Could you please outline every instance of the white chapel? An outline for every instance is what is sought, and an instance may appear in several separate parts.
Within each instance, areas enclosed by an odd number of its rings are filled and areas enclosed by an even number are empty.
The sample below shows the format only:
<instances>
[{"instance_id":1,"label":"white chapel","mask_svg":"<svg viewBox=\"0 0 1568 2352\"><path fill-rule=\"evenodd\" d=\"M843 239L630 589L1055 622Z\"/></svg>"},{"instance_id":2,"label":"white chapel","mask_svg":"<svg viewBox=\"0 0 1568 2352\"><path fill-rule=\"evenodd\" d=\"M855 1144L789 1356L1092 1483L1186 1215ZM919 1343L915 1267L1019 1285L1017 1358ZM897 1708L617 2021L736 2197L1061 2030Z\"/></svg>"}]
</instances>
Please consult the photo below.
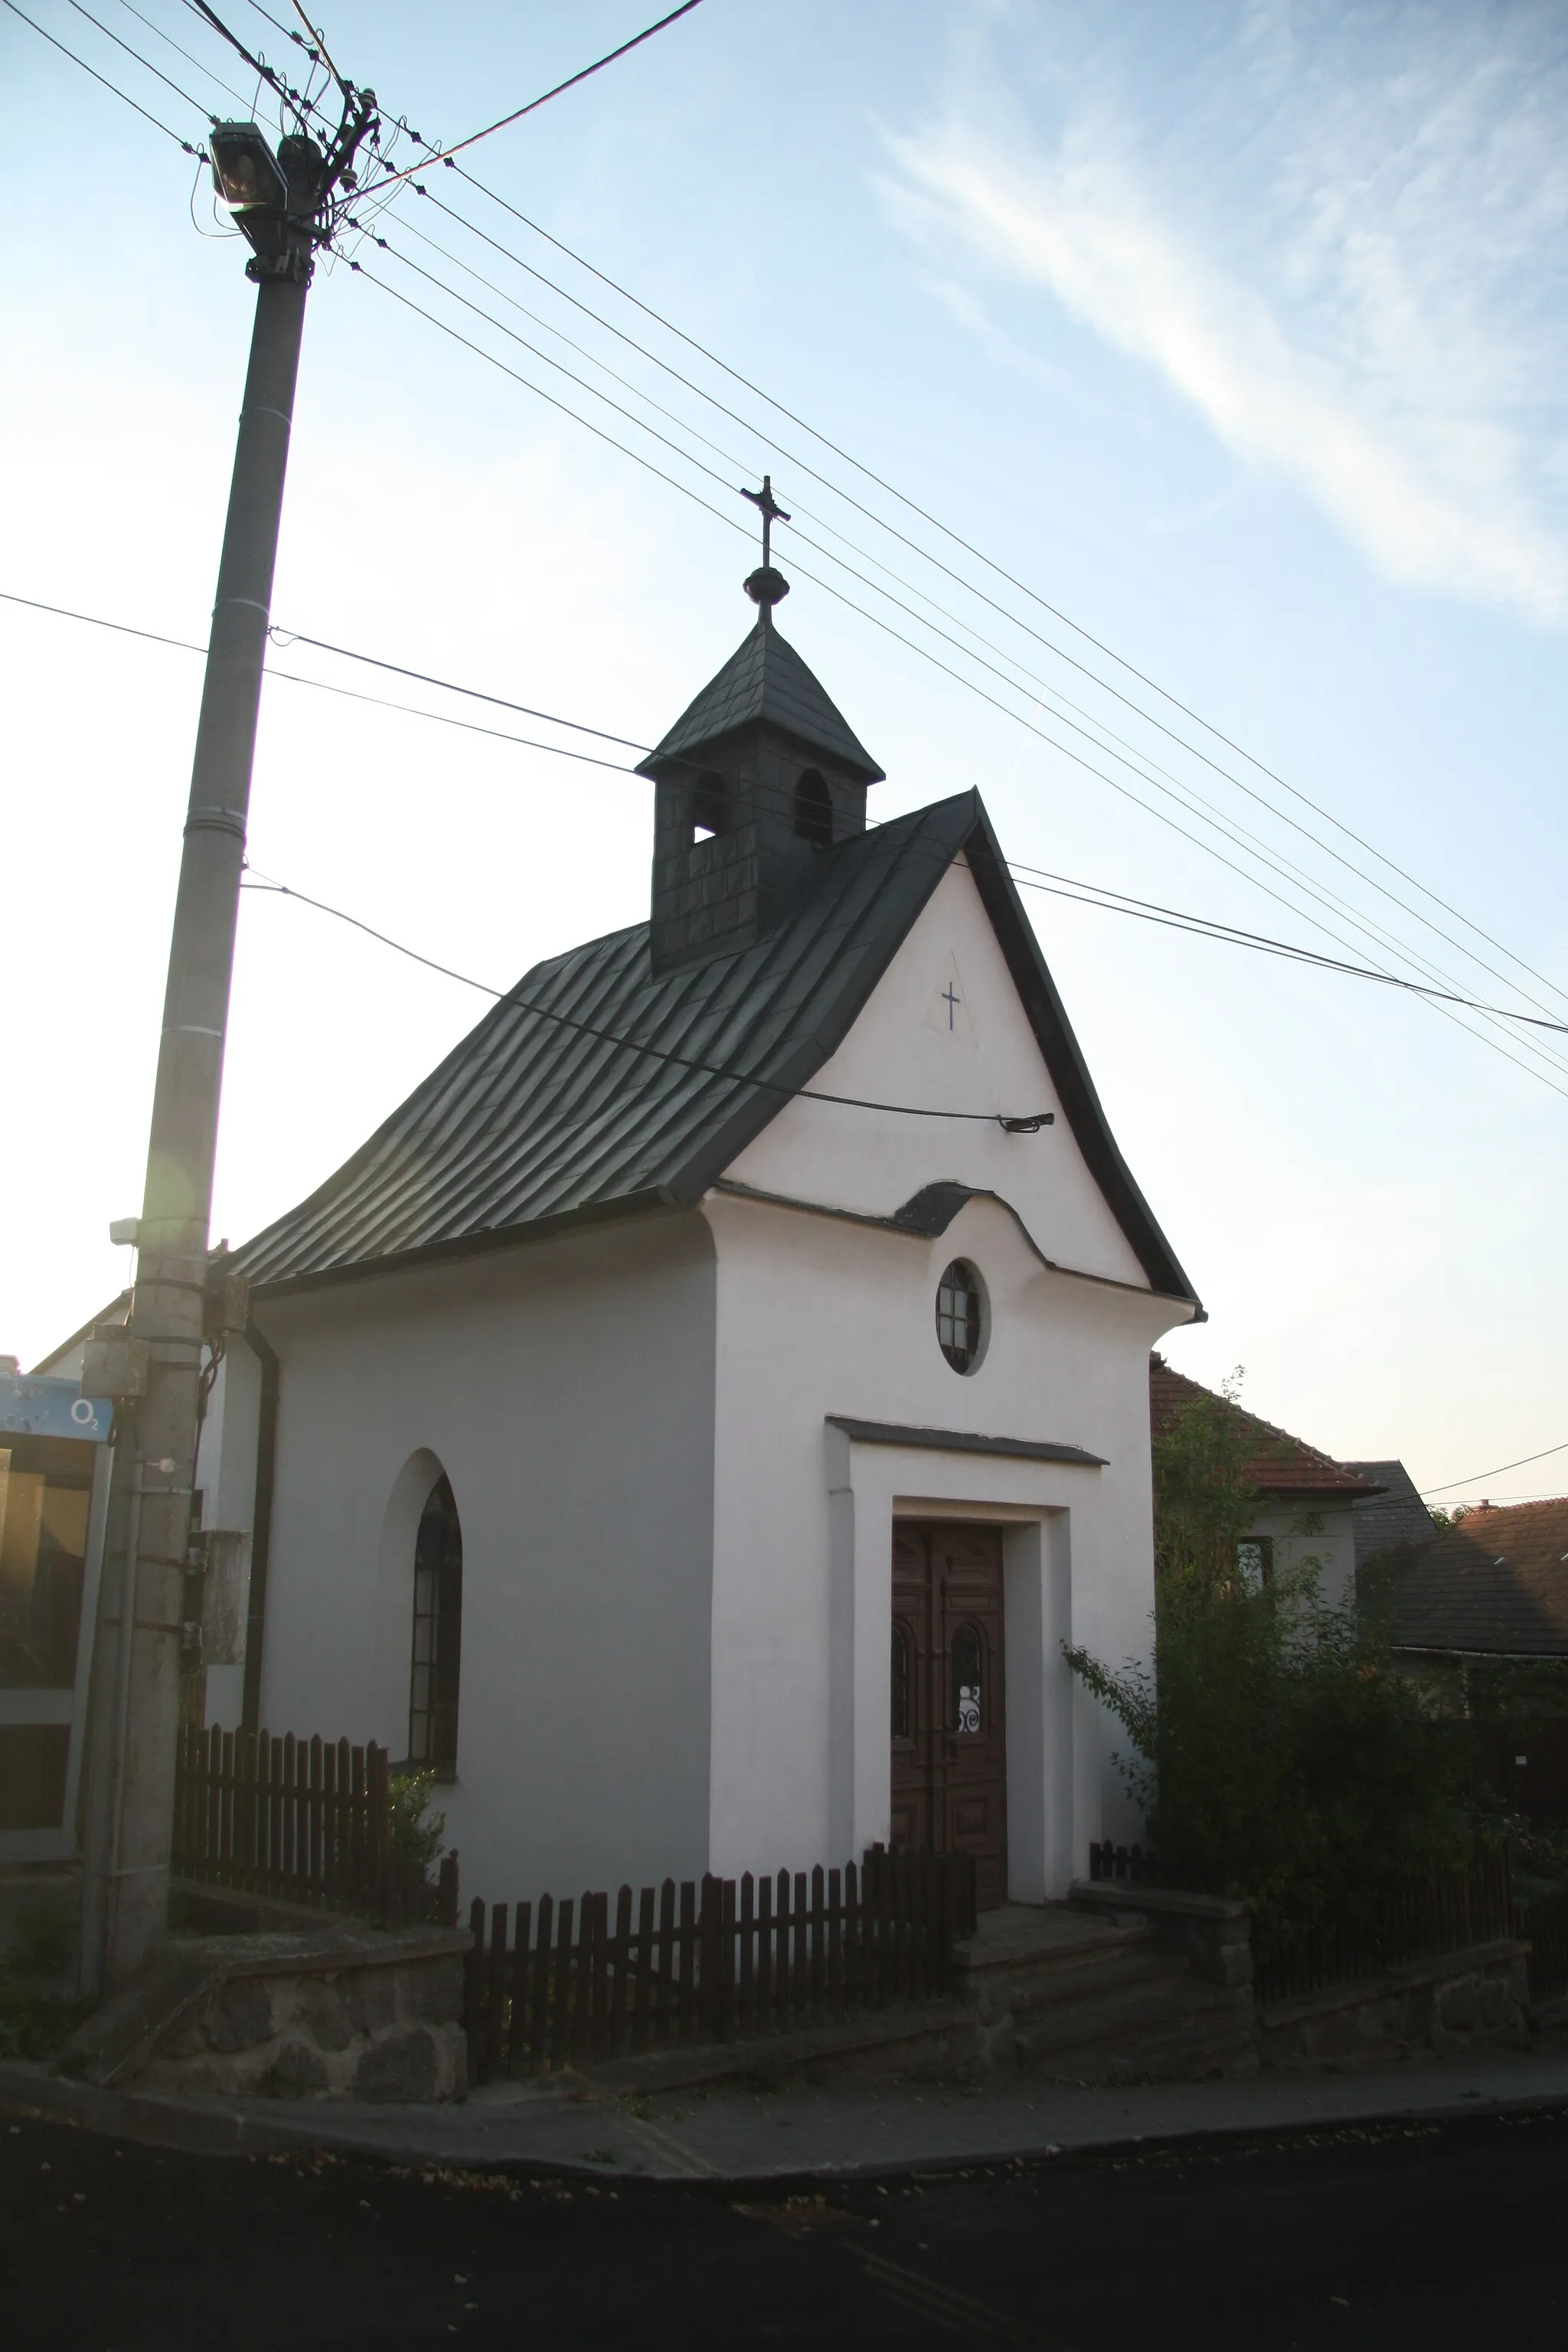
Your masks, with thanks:
<instances>
[{"instance_id":1,"label":"white chapel","mask_svg":"<svg viewBox=\"0 0 1568 2352\"><path fill-rule=\"evenodd\" d=\"M199 1469L208 1522L252 1534L247 1658L207 1674L208 1719L377 1742L435 1769L467 1889L500 1895L846 1862L878 1840L971 1851L983 1904L1061 1895L1096 1838L1131 1830L1106 1718L1064 1663L1069 1639L1114 1662L1148 1651L1152 1595L1149 1401L1151 1345L1202 1309L1121 1154L976 791L868 826L877 766L773 620L784 580L768 566L746 583L760 610L750 635L642 765L656 799L650 919L535 967L321 1189L230 1257L250 1284L251 1328L226 1360Z\"/></svg>"}]
</instances>

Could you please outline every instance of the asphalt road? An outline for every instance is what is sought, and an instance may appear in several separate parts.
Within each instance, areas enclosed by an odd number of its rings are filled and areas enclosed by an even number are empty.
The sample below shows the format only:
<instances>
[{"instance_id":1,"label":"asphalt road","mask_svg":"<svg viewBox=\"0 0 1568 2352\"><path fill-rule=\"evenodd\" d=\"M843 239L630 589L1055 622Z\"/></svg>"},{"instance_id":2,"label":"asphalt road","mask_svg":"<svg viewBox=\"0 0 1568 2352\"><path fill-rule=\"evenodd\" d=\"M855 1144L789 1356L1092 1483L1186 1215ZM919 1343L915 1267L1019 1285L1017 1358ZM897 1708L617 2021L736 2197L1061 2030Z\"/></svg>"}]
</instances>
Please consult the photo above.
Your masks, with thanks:
<instances>
[{"instance_id":1,"label":"asphalt road","mask_svg":"<svg viewBox=\"0 0 1568 2352\"><path fill-rule=\"evenodd\" d=\"M0 2340L10 2352L153 2352L478 2347L784 2346L912 2352L962 2342L1064 2352L1286 2352L1286 2348L1558 2351L1568 2342L1568 2112L1457 2125L1367 2128L990 2171L751 2201L713 2191L561 2184L490 2175L405 2171L322 2157L206 2158L163 2153L49 2125L0 2125Z\"/></svg>"}]
</instances>

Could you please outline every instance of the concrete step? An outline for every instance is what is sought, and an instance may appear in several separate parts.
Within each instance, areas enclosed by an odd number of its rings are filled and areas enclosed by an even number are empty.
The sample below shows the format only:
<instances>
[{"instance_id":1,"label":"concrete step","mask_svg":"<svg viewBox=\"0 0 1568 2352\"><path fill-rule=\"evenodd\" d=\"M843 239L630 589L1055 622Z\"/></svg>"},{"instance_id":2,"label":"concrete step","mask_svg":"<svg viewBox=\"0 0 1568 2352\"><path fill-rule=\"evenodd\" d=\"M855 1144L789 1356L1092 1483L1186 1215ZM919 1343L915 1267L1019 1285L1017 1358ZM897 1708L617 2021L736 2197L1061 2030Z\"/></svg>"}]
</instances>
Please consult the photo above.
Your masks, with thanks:
<instances>
[{"instance_id":1,"label":"concrete step","mask_svg":"<svg viewBox=\"0 0 1568 2352\"><path fill-rule=\"evenodd\" d=\"M1183 1969L1173 1976L1163 1976L1087 1993L1071 2000L1039 2005L1026 2015L1014 2014L1015 2046L1030 2063L1048 2054L1166 2029L1190 2013L1191 1977Z\"/></svg>"},{"instance_id":2,"label":"concrete step","mask_svg":"<svg viewBox=\"0 0 1568 2352\"><path fill-rule=\"evenodd\" d=\"M1188 2021L1181 2030L1127 2036L1021 2063L1052 2081L1067 2084L1124 2081L1136 2075L1184 2079L1257 2073L1259 2063L1258 2036L1250 2020Z\"/></svg>"}]
</instances>

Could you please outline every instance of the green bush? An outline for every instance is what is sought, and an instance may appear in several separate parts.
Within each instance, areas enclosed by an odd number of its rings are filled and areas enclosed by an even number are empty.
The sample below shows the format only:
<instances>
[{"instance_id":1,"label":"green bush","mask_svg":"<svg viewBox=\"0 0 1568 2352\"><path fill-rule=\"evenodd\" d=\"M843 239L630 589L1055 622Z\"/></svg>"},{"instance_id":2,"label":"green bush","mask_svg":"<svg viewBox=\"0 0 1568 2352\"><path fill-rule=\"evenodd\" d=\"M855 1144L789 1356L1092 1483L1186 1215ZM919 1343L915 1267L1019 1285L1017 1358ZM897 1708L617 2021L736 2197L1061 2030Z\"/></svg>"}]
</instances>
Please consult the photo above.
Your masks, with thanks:
<instances>
[{"instance_id":1,"label":"green bush","mask_svg":"<svg viewBox=\"0 0 1568 2352\"><path fill-rule=\"evenodd\" d=\"M416 1861L426 1874L442 1852L446 1828L446 1815L431 1808L437 1776L428 1769L391 1775L389 1785L391 1804L391 1837L394 1854L402 1861Z\"/></svg>"},{"instance_id":2,"label":"green bush","mask_svg":"<svg viewBox=\"0 0 1568 2352\"><path fill-rule=\"evenodd\" d=\"M1467 1795L1468 1731L1393 1666L1381 1612L1322 1601L1318 1562L1306 1558L1256 1590L1239 1573L1236 1546L1256 1522L1258 1498L1244 1475L1252 1440L1218 1399L1189 1406L1154 1447L1157 1571L1153 1668L1131 1663L1118 1673L1079 1648L1067 1653L1075 1670L1124 1727L1132 1753L1118 1759L1146 1817L1150 1843L1177 1883L1247 1897L1265 1935L1283 1938L1327 1908L1371 1896L1388 1884L1464 1860L1477 1826Z\"/></svg>"}]
</instances>

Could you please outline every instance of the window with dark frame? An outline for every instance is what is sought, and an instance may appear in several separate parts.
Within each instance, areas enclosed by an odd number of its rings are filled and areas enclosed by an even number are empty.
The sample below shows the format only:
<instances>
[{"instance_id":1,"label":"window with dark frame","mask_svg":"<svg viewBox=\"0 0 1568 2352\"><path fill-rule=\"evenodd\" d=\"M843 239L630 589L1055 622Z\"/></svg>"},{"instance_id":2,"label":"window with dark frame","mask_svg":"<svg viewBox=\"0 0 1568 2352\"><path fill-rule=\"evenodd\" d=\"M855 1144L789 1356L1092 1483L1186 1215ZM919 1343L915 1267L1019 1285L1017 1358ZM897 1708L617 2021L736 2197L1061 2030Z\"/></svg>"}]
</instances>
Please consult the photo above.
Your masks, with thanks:
<instances>
[{"instance_id":1,"label":"window with dark frame","mask_svg":"<svg viewBox=\"0 0 1568 2352\"><path fill-rule=\"evenodd\" d=\"M1274 1564L1272 1538L1254 1536L1239 1540L1236 1548L1238 1574L1245 1588L1253 1591L1259 1590L1272 1580Z\"/></svg>"},{"instance_id":2,"label":"window with dark frame","mask_svg":"<svg viewBox=\"0 0 1568 2352\"><path fill-rule=\"evenodd\" d=\"M936 1332L942 1350L951 1367L963 1375L971 1371L979 1360L983 1332L983 1297L978 1275L966 1261L951 1262L942 1276L936 1297Z\"/></svg>"},{"instance_id":3,"label":"window with dark frame","mask_svg":"<svg viewBox=\"0 0 1568 2352\"><path fill-rule=\"evenodd\" d=\"M419 1524L415 1549L414 1607L408 1751L410 1762L440 1769L456 1769L458 1748L462 1601L462 1543L459 1519L450 1483L444 1474L430 1490Z\"/></svg>"},{"instance_id":4,"label":"window with dark frame","mask_svg":"<svg viewBox=\"0 0 1568 2352\"><path fill-rule=\"evenodd\" d=\"M982 1728L982 1640L977 1627L964 1624L953 1634L951 1649L952 1688L952 1730L961 1735L976 1736Z\"/></svg>"}]
</instances>

